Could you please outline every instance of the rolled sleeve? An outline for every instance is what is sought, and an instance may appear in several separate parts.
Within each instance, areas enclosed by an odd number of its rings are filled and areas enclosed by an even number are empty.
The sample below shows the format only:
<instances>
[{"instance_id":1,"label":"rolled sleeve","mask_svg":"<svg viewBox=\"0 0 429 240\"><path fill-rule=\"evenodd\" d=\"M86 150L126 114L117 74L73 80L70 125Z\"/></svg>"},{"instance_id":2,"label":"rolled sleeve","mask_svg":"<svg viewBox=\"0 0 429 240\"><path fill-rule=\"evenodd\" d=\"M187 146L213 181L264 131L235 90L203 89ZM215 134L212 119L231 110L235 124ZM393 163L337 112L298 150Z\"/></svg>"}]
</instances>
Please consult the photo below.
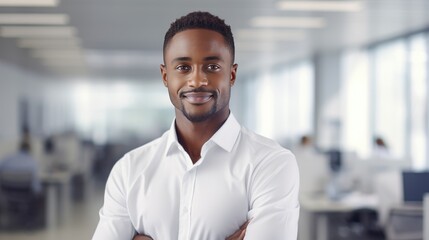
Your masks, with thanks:
<instances>
[{"instance_id":1,"label":"rolled sleeve","mask_svg":"<svg viewBox=\"0 0 429 240\"><path fill-rule=\"evenodd\" d=\"M286 150L271 157L269 157L256 166L252 179L251 193L250 198L250 210L248 214L250 221L246 231L246 240L258 240L262 239L279 240L296 240L297 236L299 212L298 191L299 193L299 175L297 163L293 154Z\"/></svg>"}]
</instances>

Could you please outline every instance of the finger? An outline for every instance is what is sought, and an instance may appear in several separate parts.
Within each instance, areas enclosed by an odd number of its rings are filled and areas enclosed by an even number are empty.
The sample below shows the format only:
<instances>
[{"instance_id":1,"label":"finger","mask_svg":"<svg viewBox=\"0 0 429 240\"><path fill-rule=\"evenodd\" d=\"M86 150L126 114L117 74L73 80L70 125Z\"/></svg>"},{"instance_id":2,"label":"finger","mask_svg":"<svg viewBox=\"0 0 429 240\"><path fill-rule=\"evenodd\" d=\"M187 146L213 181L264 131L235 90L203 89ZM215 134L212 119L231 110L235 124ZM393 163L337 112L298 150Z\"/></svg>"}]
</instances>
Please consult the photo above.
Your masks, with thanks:
<instances>
[{"instance_id":1,"label":"finger","mask_svg":"<svg viewBox=\"0 0 429 240\"><path fill-rule=\"evenodd\" d=\"M243 229L240 234L238 238L238 240L243 240L245 236L246 230L247 229Z\"/></svg>"},{"instance_id":2,"label":"finger","mask_svg":"<svg viewBox=\"0 0 429 240\"><path fill-rule=\"evenodd\" d=\"M240 230L246 229L248 225L250 222L250 220L247 220L240 228Z\"/></svg>"},{"instance_id":3,"label":"finger","mask_svg":"<svg viewBox=\"0 0 429 240\"><path fill-rule=\"evenodd\" d=\"M237 230L239 231L234 232L234 234L233 234L227 238L225 239L228 240L234 240L238 238L241 233L241 230Z\"/></svg>"},{"instance_id":4,"label":"finger","mask_svg":"<svg viewBox=\"0 0 429 240\"><path fill-rule=\"evenodd\" d=\"M242 225L241 225L239 229L226 239L226 240L230 240L241 239L243 239L239 237L243 234L244 234L243 231L245 231L249 223L249 220L247 221Z\"/></svg>"},{"instance_id":5,"label":"finger","mask_svg":"<svg viewBox=\"0 0 429 240\"><path fill-rule=\"evenodd\" d=\"M135 236L134 236L133 240L151 240L153 239L149 237L144 235L137 235Z\"/></svg>"},{"instance_id":6,"label":"finger","mask_svg":"<svg viewBox=\"0 0 429 240\"><path fill-rule=\"evenodd\" d=\"M226 239L227 240L234 240L239 239L240 236L243 230L239 229Z\"/></svg>"}]
</instances>

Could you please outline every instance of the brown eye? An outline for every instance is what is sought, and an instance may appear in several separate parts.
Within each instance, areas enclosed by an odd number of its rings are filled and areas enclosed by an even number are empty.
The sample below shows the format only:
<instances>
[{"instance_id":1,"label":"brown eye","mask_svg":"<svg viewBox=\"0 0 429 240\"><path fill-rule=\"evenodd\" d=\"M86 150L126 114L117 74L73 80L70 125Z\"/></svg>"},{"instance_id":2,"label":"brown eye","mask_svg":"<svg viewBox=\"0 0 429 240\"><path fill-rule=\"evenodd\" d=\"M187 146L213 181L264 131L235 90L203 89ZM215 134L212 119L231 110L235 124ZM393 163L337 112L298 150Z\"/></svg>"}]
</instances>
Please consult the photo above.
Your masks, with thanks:
<instances>
[{"instance_id":1,"label":"brown eye","mask_svg":"<svg viewBox=\"0 0 429 240\"><path fill-rule=\"evenodd\" d=\"M190 69L190 67L186 65L178 65L176 68L176 70L181 71L189 71Z\"/></svg>"},{"instance_id":2,"label":"brown eye","mask_svg":"<svg viewBox=\"0 0 429 240\"><path fill-rule=\"evenodd\" d=\"M220 66L216 64L209 64L207 67L207 69L211 71L215 71L220 69Z\"/></svg>"}]
</instances>

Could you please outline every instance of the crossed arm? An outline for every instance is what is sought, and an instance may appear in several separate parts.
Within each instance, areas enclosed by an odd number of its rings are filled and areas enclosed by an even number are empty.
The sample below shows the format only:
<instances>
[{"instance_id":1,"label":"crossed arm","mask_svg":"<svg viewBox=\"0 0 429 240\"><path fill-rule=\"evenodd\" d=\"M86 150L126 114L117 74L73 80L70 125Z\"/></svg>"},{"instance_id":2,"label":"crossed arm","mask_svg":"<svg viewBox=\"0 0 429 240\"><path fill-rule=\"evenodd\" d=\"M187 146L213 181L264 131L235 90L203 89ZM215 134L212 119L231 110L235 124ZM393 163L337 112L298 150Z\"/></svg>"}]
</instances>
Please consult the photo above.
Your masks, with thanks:
<instances>
[{"instance_id":1,"label":"crossed arm","mask_svg":"<svg viewBox=\"0 0 429 240\"><path fill-rule=\"evenodd\" d=\"M230 236L225 240L243 240L245 236L249 239L278 239L297 240L297 227L299 212L298 194L299 182L299 178L297 166L293 155L285 154L280 154L266 164L261 164L256 167L252 176L252 190L249 197L250 201L250 207L247 217L252 219L252 224L248 227L246 223ZM136 240L160 240L150 238L150 236L139 235L135 235L135 229L131 224L125 202L125 194L122 190L126 189L121 178L117 178L113 177L109 178L110 183L106 189L105 203L100 214L100 221L92 240L107 239L116 240L124 237Z\"/></svg>"},{"instance_id":2,"label":"crossed arm","mask_svg":"<svg viewBox=\"0 0 429 240\"><path fill-rule=\"evenodd\" d=\"M244 238L248 223L250 222L248 221L246 221L236 232L224 240L243 240ZM133 240L155 240L151 238L151 237L143 235L138 235L134 236Z\"/></svg>"}]
</instances>

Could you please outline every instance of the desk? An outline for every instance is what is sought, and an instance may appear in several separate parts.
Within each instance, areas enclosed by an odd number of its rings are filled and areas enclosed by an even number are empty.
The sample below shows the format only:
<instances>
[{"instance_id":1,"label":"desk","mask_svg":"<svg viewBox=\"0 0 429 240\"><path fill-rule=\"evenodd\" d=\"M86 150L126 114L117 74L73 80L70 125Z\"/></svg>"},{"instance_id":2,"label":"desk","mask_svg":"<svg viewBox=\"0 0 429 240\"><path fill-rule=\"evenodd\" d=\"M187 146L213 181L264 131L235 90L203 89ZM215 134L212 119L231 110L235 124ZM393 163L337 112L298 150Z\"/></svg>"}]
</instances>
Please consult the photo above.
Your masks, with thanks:
<instances>
[{"instance_id":1,"label":"desk","mask_svg":"<svg viewBox=\"0 0 429 240\"><path fill-rule=\"evenodd\" d=\"M64 216L69 212L70 191L70 187L71 173L64 171L60 171L56 172L46 172L41 174L40 176L42 184L46 187L47 191L46 202L46 209L47 225L49 229L56 226L62 221Z\"/></svg>"},{"instance_id":2,"label":"desk","mask_svg":"<svg viewBox=\"0 0 429 240\"><path fill-rule=\"evenodd\" d=\"M423 224L424 220L423 211L423 205L420 203L405 203L402 205L394 206L390 211L389 217L388 221L386 225L386 235L387 239L396 240L420 240L424 238L423 233L424 228Z\"/></svg>"},{"instance_id":3,"label":"desk","mask_svg":"<svg viewBox=\"0 0 429 240\"><path fill-rule=\"evenodd\" d=\"M301 196L300 200L301 208L304 214L308 212L308 216L302 216L305 223L304 226L308 226L310 227L301 233L310 235L299 239L320 240L328 240L329 232L329 220L328 218L330 214L341 213L348 213L356 209L365 208L376 209L378 204L377 196L373 195L369 195L353 192L336 201L331 200L325 195ZM313 220L315 225L312 230ZM308 219L304 218L308 217Z\"/></svg>"}]
</instances>

